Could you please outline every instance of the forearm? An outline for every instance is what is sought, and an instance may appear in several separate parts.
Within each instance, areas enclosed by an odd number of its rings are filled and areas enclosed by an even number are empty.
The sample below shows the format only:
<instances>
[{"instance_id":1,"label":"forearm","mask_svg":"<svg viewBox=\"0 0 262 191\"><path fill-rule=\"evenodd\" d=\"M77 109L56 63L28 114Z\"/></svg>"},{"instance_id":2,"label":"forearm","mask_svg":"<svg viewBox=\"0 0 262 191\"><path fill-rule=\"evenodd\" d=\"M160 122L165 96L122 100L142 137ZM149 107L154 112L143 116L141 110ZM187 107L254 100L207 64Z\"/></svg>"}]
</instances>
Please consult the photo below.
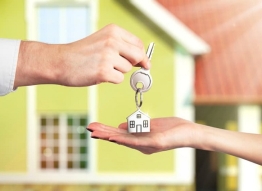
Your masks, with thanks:
<instances>
[{"instance_id":1,"label":"forearm","mask_svg":"<svg viewBox=\"0 0 262 191\"><path fill-rule=\"evenodd\" d=\"M202 140L200 144L198 144L199 149L207 150L226 153L238 157L245 159L258 164L262 165L262 135L245 133L230 131L222 129L210 127L202 125L199 125L202 132Z\"/></svg>"},{"instance_id":2,"label":"forearm","mask_svg":"<svg viewBox=\"0 0 262 191\"><path fill-rule=\"evenodd\" d=\"M14 87L15 88L22 86L26 86L40 84L53 84L58 82L59 76L61 72L60 64L61 62L61 56L58 45L51 45L43 43L37 42L26 41L22 41L20 45L18 60L16 74L15 78Z\"/></svg>"}]
</instances>

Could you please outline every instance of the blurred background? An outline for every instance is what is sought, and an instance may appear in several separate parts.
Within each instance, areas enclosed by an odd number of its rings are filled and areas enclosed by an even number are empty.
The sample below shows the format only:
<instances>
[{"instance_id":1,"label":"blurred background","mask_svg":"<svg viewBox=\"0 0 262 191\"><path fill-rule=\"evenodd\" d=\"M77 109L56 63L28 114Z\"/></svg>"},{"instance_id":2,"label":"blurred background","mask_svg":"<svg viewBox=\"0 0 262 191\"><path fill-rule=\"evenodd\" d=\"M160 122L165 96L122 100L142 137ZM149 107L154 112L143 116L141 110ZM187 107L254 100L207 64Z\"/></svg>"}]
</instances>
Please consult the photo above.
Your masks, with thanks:
<instances>
[{"instance_id":1,"label":"blurred background","mask_svg":"<svg viewBox=\"0 0 262 191\"><path fill-rule=\"evenodd\" d=\"M202 0L55 0L0 0L0 37L5 38L42 41L48 43L69 43L85 37L111 23L116 24L141 38L146 48L151 41L156 44L153 56L151 73L154 82L151 90L144 95L143 111L154 117L178 116L189 120L219 128L252 133L262 133L261 119L262 91L262 56L261 49L262 19L261 15L262 5L260 0L222 0L216 1ZM150 155L146 155L130 149L98 140L92 140L85 128L91 121L97 121L116 127L137 109L134 100L135 93L129 85L131 71L125 77L124 82L119 85L103 84L86 88L71 88L52 85L45 85L20 88L7 96L0 98L0 191L72 191L227 191L262 191L262 167L226 154L184 148Z\"/></svg>"}]
</instances>

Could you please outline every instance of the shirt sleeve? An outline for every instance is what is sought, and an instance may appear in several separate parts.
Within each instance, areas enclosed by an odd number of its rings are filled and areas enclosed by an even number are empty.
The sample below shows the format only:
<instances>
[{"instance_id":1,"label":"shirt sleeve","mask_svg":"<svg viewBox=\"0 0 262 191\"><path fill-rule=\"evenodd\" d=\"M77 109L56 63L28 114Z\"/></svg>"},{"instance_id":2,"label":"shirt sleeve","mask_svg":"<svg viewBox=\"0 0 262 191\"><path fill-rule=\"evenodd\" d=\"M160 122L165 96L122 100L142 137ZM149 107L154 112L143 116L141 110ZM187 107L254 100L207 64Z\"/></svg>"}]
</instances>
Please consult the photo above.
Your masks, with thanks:
<instances>
[{"instance_id":1,"label":"shirt sleeve","mask_svg":"<svg viewBox=\"0 0 262 191\"><path fill-rule=\"evenodd\" d=\"M14 91L14 82L17 64L19 51L20 44L21 40L1 39L0 37L0 96L2 96Z\"/></svg>"}]
</instances>

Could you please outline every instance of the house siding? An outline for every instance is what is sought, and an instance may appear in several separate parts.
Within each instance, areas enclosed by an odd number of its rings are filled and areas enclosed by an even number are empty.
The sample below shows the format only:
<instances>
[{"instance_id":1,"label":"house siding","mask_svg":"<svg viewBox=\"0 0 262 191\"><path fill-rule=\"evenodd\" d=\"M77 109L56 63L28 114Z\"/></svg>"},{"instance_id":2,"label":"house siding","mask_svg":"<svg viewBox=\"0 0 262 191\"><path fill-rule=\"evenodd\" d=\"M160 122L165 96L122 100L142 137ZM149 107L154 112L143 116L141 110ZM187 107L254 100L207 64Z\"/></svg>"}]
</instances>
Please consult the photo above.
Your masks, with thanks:
<instances>
[{"instance_id":1,"label":"house siding","mask_svg":"<svg viewBox=\"0 0 262 191\"><path fill-rule=\"evenodd\" d=\"M76 113L81 112L79 113L87 112L88 102L87 104L88 96L88 92L87 88L75 88L65 87L53 85L45 85L41 86L37 86L37 111L40 113L57 113L61 112L72 113Z\"/></svg>"},{"instance_id":2,"label":"house siding","mask_svg":"<svg viewBox=\"0 0 262 191\"><path fill-rule=\"evenodd\" d=\"M173 104L174 100L174 95L173 91L174 85L174 76L173 72L174 62L174 48L175 44L171 38L165 35L162 31L130 4L126 1L120 1L109 0L105 1L100 1L100 5L99 10L100 14L98 28L101 28L110 23L114 23L124 28L139 37L143 41L146 49L150 42L155 42L155 49L152 58L152 65L151 74L153 78L153 84L151 89L147 92L143 94L143 104L141 108L143 112L148 114L151 118L158 117L172 116L174 112ZM123 172L127 173L134 172L156 173L159 172L174 172L174 150L148 156L133 150L116 145L107 143L102 141L98 141L98 172L114 172L118 173ZM135 93L130 86L129 81L132 71L125 75L125 81L119 85L107 84L101 84L98 88L99 96L98 100L99 108L98 106L99 113L98 120L106 124L117 127L121 123L126 121L126 117L130 115L136 109L135 98ZM134 162L135 159L140 162ZM133 69L133 71L137 70L138 68Z\"/></svg>"},{"instance_id":3,"label":"house siding","mask_svg":"<svg viewBox=\"0 0 262 191\"><path fill-rule=\"evenodd\" d=\"M1 158L0 167L0 173L5 172L26 172L26 88L20 88L15 92L10 94L4 97L0 97L0 138L1 142L0 147L0 154ZM24 8L24 0L0 0L0 29L0 38L22 39L26 39L26 32Z\"/></svg>"}]
</instances>

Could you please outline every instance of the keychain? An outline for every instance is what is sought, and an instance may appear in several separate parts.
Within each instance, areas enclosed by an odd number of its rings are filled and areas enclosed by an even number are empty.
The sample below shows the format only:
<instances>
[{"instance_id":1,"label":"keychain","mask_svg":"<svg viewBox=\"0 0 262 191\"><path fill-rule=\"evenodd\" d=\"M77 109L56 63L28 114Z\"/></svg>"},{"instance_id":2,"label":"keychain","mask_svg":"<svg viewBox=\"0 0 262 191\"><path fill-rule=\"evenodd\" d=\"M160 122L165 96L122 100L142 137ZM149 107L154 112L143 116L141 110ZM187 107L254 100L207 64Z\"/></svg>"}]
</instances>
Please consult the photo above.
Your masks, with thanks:
<instances>
[{"instance_id":1,"label":"keychain","mask_svg":"<svg viewBox=\"0 0 262 191\"><path fill-rule=\"evenodd\" d=\"M150 117L146 114L141 111L140 108L142 106L143 100L143 93L148 91L151 87L152 83L152 78L150 74L150 71L142 67L138 70L133 73L130 79L130 84L133 89L135 92L135 100L137 108L137 110L129 116L127 117L128 129L129 133L131 133L150 132ZM146 53L150 61L154 48L154 43L150 43ZM138 89L137 85L141 82L142 86L143 87L139 88ZM139 97L139 102L138 99L138 95Z\"/></svg>"}]
</instances>

